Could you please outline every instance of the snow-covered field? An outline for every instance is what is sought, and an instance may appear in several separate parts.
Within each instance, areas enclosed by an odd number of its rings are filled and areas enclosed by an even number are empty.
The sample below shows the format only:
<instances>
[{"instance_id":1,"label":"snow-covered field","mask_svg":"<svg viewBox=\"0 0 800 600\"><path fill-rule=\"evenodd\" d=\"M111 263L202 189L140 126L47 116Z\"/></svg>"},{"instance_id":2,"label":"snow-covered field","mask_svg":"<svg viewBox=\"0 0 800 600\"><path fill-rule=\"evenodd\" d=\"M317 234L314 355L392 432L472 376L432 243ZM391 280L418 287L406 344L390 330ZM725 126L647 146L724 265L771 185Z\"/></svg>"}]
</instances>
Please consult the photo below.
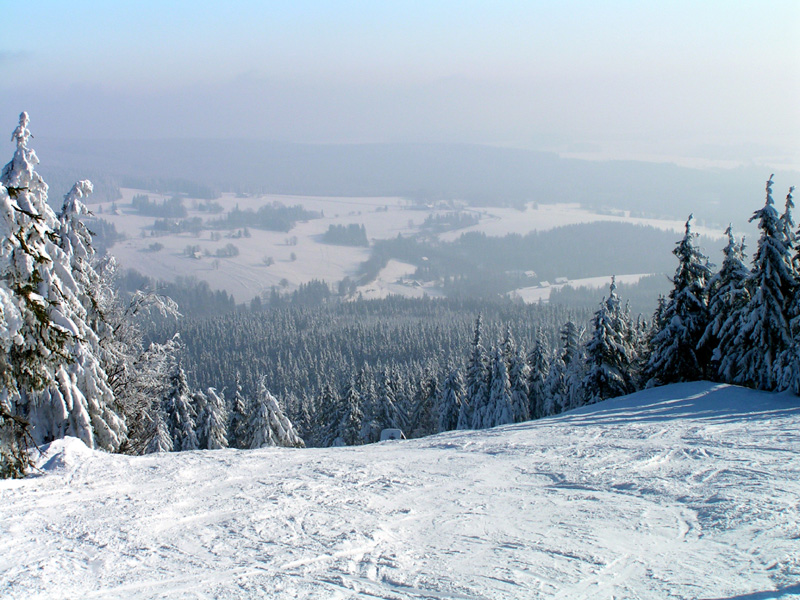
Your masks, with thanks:
<instances>
[{"instance_id":1,"label":"snow-covered field","mask_svg":"<svg viewBox=\"0 0 800 600\"><path fill-rule=\"evenodd\" d=\"M54 442L42 459L42 474L23 481L0 481L0 597L25 599L90 598L248 598L647 599L762 600L800 596L800 399L702 382L658 388L540 421L476 432L454 432L423 439L340 449L212 451L130 457L90 451L75 440Z\"/></svg>"},{"instance_id":2,"label":"snow-covered field","mask_svg":"<svg viewBox=\"0 0 800 600\"><path fill-rule=\"evenodd\" d=\"M494 207L471 209L471 212L479 212L483 218L477 225L454 232L446 232L439 237L443 240L452 241L465 232L478 231L490 236L500 236L512 233L524 235L534 231L544 231L562 226L600 222L624 222L641 225L646 225L667 231L674 231L679 234L684 233L685 221L653 219L649 218L633 217L622 211L614 213L599 213L584 209L579 204L535 204L531 203L523 210ZM720 237L722 232L695 224L692 229L697 233L711 237Z\"/></svg>"},{"instance_id":3,"label":"snow-covered field","mask_svg":"<svg viewBox=\"0 0 800 600\"><path fill-rule=\"evenodd\" d=\"M574 288L580 288L599 289L606 288L610 285L612 278L611 274L607 276L570 280L562 283L533 286L514 290L507 295L513 298L519 298L526 303L549 302L550 295L553 290L559 290L566 286ZM630 274L615 276L616 284L636 284L641 279L651 274Z\"/></svg>"},{"instance_id":4,"label":"snow-covered field","mask_svg":"<svg viewBox=\"0 0 800 600\"><path fill-rule=\"evenodd\" d=\"M364 224L370 239L381 239L414 232L424 219L423 214L403 210L401 199L394 198L326 198L287 196L273 196L238 198L229 194L218 200L227 212L237 205L243 210L257 208L277 200L288 206L301 205L308 210L323 211L325 217L299 223L289 232L266 231L250 227L250 238L226 238L224 230L220 240L212 239L211 232L175 234L152 237L142 235L153 222L155 218L138 216L129 206L130 199L134 194L145 193L154 201L162 201L162 196L138 190L123 189L123 200L119 202L120 215L110 215L110 204L103 205L103 212L99 216L115 224L116 228L127 235L127 239L114 245L111 251L122 266L133 268L152 277L167 280L191 276L208 282L212 289L223 289L233 295L237 302L247 302L255 296L268 293L272 287L291 290L314 279L335 283L348 276L354 276L360 264L369 257L369 248L331 245L322 243L321 238L330 225ZM216 250L233 243L239 250L239 255L231 258L216 258ZM187 246L199 246L201 253L206 251L211 255L192 259L184 251ZM209 219L209 214L190 210L188 216ZM155 242L164 247L156 252L147 250ZM189 200L184 203L190 208L193 201Z\"/></svg>"},{"instance_id":5,"label":"snow-covered field","mask_svg":"<svg viewBox=\"0 0 800 600\"><path fill-rule=\"evenodd\" d=\"M382 299L392 295L400 295L406 297L419 298L425 296L433 298L445 295L441 291L428 282L418 282L412 278L417 268L415 265L392 259L387 264L378 274L376 279L363 286L359 286L356 292L364 299Z\"/></svg>"},{"instance_id":6,"label":"snow-covered field","mask_svg":"<svg viewBox=\"0 0 800 600\"><path fill-rule=\"evenodd\" d=\"M359 198L284 196L272 195L242 198L227 193L217 201L227 211L238 205L242 209L255 209L277 200L288 206L301 205L308 210L324 212L323 218L302 222L289 232L273 232L250 228L251 238L229 238L213 239L210 231L150 237L148 232L155 218L138 216L130 207L131 197L145 193L154 201L164 201L164 196L140 190L123 189L123 199L118 202L119 214L111 214L111 203L103 204L100 217L113 223L128 238L112 247L112 252L122 266L133 268L150 276L166 280L190 276L207 281L213 289L223 289L232 294L238 302L247 302L255 296L268 293L273 286L287 290L316 279L334 283L357 274L359 267L369 256L369 248L339 246L322 243L321 238L330 225L364 224L370 241L416 234L427 216L445 213L452 209L412 210L402 198ZM592 213L575 204L529 205L524 211L494 207L466 209L482 218L476 226L438 234L442 240L454 240L466 231L481 231L489 235L543 231L565 225L613 220L644 224L675 231L677 240L684 230L683 222L635 218L622 214L613 215ZM391 266L375 285L360 290L365 297L382 297L389 293L415 297L423 295L441 295L435 290L422 287L412 280L394 276L397 266ZM231 258L216 258L216 251L231 242L239 249L239 255ZM209 218L209 214L190 209L199 201L185 200L190 217ZM198 246L201 252L210 254L194 259L185 253L186 246ZM722 233L695 227L702 234L718 236ZM164 247L154 252L151 245L160 244ZM93 210L99 212L100 205L92 205Z\"/></svg>"}]
</instances>

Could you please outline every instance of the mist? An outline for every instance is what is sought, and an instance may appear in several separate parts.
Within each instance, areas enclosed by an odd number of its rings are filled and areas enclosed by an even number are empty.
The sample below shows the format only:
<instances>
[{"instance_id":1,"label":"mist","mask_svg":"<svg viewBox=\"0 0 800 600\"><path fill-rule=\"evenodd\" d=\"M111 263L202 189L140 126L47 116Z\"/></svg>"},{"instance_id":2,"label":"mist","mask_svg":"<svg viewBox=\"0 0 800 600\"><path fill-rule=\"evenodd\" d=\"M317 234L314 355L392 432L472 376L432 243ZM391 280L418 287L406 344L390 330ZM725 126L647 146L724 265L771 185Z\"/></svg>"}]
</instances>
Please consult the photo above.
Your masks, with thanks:
<instances>
[{"instance_id":1,"label":"mist","mask_svg":"<svg viewBox=\"0 0 800 600\"><path fill-rule=\"evenodd\" d=\"M706 168L757 165L770 169L796 167L800 116L795 103L800 86L800 49L795 34L800 12L795 2L771 3L768 10L759 4L681 3L645 8L615 2L601 7L569 2L557 7L516 3L413 5L342 2L327 6L312 2L265 6L241 2L234 11L212 2L197 8L140 3L136 6L102 7L79 1L66 6L8 7L7 21L27 24L9 30L0 47L0 110L10 116L27 109L40 136L65 140L110 139L251 139L303 143L466 143L545 151L578 158L640 160Z\"/></svg>"}]
</instances>

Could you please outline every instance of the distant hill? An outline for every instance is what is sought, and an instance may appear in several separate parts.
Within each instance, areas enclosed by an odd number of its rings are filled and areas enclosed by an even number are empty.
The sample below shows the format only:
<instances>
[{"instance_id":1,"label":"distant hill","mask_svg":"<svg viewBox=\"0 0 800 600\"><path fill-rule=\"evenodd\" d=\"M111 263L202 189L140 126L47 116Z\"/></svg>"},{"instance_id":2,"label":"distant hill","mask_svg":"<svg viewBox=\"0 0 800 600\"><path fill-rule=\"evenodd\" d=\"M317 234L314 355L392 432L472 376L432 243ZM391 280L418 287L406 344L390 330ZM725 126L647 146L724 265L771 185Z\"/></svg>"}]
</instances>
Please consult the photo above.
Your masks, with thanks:
<instances>
[{"instance_id":1,"label":"distant hill","mask_svg":"<svg viewBox=\"0 0 800 600\"><path fill-rule=\"evenodd\" d=\"M36 138L36 149L48 167L41 169L46 178L59 171L101 173L119 178L125 187L138 187L135 182L182 181L223 191L336 196L401 196L427 200L460 198L476 204L520 204L524 202L577 202L595 208L611 208L682 219L692 212L701 220L724 226L730 221L741 224L763 201L764 183L770 174L767 169L751 167L728 170L696 170L673 165L630 161L595 162L561 158L554 154L516 149L460 144L380 144L318 145L246 140L73 141ZM777 191L800 182L800 172L776 173Z\"/></svg>"}]
</instances>

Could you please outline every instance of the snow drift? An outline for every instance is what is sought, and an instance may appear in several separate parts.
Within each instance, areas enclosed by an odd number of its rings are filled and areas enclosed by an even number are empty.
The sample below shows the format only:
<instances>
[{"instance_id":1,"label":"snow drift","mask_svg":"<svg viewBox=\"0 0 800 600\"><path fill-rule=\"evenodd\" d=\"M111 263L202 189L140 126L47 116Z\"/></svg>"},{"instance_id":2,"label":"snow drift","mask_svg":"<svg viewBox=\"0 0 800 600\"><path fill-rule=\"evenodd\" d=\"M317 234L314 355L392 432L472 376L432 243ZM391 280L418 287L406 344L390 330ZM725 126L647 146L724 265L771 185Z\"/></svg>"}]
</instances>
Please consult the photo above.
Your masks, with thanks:
<instances>
[{"instance_id":1,"label":"snow drift","mask_svg":"<svg viewBox=\"0 0 800 600\"><path fill-rule=\"evenodd\" d=\"M767 599L800 596L800 402L797 397L695 382L649 390L542 420L476 432L453 432L424 439L350 448L197 451L129 457L89 450L74 438L52 443L40 459L41 473L22 481L0 481L0 596L12 598L641 598Z\"/></svg>"}]
</instances>

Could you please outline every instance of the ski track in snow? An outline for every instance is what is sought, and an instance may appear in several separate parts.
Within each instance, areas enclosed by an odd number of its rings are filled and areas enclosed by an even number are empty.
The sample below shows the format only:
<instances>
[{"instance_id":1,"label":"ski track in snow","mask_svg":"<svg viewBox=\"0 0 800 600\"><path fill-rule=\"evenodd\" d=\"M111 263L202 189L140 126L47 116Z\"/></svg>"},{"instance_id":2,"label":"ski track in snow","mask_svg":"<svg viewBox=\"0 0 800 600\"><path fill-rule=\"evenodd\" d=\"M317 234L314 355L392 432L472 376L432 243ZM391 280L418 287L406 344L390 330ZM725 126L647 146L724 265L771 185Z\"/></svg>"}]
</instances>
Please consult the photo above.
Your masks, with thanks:
<instances>
[{"instance_id":1,"label":"ski track in snow","mask_svg":"<svg viewBox=\"0 0 800 600\"><path fill-rule=\"evenodd\" d=\"M339 449L281 449L204 451L131 457L92 452L73 439L54 443L44 456L42 474L20 481L0 481L0 597L17 599L91 598L176 599L248 598L417 599L620 599L624 598L764 600L800 596L800 401L796 398L698 382L650 390L548 419L480 432L453 432L424 439Z\"/></svg>"}]
</instances>

